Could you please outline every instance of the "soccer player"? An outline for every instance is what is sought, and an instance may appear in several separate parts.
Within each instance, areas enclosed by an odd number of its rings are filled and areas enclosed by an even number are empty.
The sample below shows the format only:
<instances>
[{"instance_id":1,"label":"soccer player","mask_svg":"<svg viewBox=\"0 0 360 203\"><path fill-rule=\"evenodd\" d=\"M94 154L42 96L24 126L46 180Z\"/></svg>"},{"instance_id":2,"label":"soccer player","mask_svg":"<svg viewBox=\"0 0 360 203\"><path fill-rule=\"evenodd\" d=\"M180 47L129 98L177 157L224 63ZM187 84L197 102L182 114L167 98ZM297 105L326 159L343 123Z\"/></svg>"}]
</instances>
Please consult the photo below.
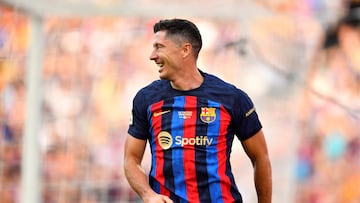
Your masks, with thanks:
<instances>
[{"instance_id":1,"label":"soccer player","mask_svg":"<svg viewBox=\"0 0 360 203\"><path fill-rule=\"evenodd\" d=\"M271 166L266 143L260 122L254 106L251 100L245 92L211 74L201 71L197 66L197 58L202 45L201 35L197 27L191 21L180 19L168 19L157 22L153 27L154 33L153 50L149 58L157 64L160 79L153 82L139 91L134 98L133 102L132 117L125 145L124 162L124 169L129 184L145 203L182 202L202 203L219 202L229 203L236 202L242 202L242 197L237 187L231 170L230 157L232 144L235 134L240 141L254 168L254 180L259 203L271 203L272 189ZM141 166L147 140L151 150L151 168L148 178Z\"/></svg>"}]
</instances>

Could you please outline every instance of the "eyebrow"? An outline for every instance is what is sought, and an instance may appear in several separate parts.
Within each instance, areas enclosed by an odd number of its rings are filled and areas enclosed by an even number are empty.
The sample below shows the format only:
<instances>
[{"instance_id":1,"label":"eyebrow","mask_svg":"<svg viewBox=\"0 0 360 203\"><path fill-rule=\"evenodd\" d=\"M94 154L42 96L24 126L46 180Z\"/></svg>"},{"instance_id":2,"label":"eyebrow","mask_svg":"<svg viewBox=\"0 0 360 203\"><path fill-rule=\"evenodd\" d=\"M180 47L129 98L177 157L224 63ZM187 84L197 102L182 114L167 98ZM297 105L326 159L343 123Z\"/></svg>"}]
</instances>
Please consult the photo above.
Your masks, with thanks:
<instances>
[{"instance_id":1,"label":"eyebrow","mask_svg":"<svg viewBox=\"0 0 360 203\"><path fill-rule=\"evenodd\" d=\"M164 45L160 43L156 42L154 44L153 42L153 47L164 47Z\"/></svg>"}]
</instances>

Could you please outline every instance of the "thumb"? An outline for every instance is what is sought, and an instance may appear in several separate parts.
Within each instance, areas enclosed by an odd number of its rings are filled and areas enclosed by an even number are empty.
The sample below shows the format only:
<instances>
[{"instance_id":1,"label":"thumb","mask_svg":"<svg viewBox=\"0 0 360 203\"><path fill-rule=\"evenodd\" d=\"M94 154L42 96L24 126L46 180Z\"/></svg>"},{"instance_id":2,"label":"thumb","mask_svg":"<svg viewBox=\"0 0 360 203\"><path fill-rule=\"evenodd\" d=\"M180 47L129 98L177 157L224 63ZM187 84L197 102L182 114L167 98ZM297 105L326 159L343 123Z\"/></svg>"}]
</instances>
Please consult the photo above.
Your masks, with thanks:
<instances>
[{"instance_id":1,"label":"thumb","mask_svg":"<svg viewBox=\"0 0 360 203\"><path fill-rule=\"evenodd\" d=\"M165 203L173 203L173 201L167 196L163 195L163 199Z\"/></svg>"}]
</instances>

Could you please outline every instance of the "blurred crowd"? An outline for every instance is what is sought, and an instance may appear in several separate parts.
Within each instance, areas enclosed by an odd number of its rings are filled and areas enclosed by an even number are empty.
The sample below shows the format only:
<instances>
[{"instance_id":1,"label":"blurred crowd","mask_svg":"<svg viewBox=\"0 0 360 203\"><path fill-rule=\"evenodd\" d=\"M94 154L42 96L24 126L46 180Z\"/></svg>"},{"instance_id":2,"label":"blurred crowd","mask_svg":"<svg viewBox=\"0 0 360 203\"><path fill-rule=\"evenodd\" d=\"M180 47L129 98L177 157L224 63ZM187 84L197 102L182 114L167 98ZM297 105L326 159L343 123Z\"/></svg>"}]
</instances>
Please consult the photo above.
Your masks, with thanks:
<instances>
[{"instance_id":1,"label":"blurred crowd","mask_svg":"<svg viewBox=\"0 0 360 203\"><path fill-rule=\"evenodd\" d=\"M360 4L358 0L356 6L354 4L348 15L341 19L337 25L328 30L325 36L320 42L321 47L315 55L312 63L306 75L306 83L300 94L299 113L300 144L298 150L298 160L296 174L298 182L298 190L296 196L297 203L304 202L355 203L360 201L360 104L360 18L354 18L354 12L360 13Z\"/></svg>"},{"instance_id":2,"label":"blurred crowd","mask_svg":"<svg viewBox=\"0 0 360 203\"><path fill-rule=\"evenodd\" d=\"M293 203L356 203L360 198L360 98L360 29L352 23L340 22L341 17L330 20L318 17L324 1L302 1L298 3L273 4L268 1L258 1L275 15L253 19L248 30L242 29L244 24L233 21L193 19L203 33L204 47L199 63L200 68L218 75L248 92L263 111L264 126L280 117L286 116L295 122L297 142L292 177L285 181L293 182L294 192ZM95 203L140 202L125 180L122 168L123 149L133 97L138 89L157 78L156 67L148 58L151 50L152 24L158 19L92 17L88 18L65 18L49 17L44 20L45 43L41 87L42 97L41 122L38 138L41 155L41 191L43 203ZM26 88L26 60L28 45L28 18L18 10L0 6L0 203L19 203L21 171L22 141L25 116ZM282 120L275 129L265 129L274 166L290 151L286 142L295 142L289 134L289 126ZM238 161L233 164L235 169L239 169L244 162ZM276 193L280 184L275 177L274 186ZM336 24L329 29L324 28L331 23ZM148 168L149 161L145 160L144 165ZM283 110L285 106L292 109Z\"/></svg>"}]
</instances>

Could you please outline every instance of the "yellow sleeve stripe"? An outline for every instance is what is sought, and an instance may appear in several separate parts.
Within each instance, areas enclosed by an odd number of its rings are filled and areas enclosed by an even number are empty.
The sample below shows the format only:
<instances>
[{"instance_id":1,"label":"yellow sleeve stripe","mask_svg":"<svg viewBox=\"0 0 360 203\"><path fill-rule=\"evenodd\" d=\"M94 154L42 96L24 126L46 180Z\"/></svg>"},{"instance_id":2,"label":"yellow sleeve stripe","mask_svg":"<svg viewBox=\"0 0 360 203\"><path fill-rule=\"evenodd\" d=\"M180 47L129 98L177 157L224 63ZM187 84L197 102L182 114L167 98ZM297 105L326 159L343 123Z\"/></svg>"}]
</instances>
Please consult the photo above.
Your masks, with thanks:
<instances>
[{"instance_id":1,"label":"yellow sleeve stripe","mask_svg":"<svg viewBox=\"0 0 360 203\"><path fill-rule=\"evenodd\" d=\"M252 113L255 111L255 107L251 108L245 115L247 117Z\"/></svg>"}]
</instances>

